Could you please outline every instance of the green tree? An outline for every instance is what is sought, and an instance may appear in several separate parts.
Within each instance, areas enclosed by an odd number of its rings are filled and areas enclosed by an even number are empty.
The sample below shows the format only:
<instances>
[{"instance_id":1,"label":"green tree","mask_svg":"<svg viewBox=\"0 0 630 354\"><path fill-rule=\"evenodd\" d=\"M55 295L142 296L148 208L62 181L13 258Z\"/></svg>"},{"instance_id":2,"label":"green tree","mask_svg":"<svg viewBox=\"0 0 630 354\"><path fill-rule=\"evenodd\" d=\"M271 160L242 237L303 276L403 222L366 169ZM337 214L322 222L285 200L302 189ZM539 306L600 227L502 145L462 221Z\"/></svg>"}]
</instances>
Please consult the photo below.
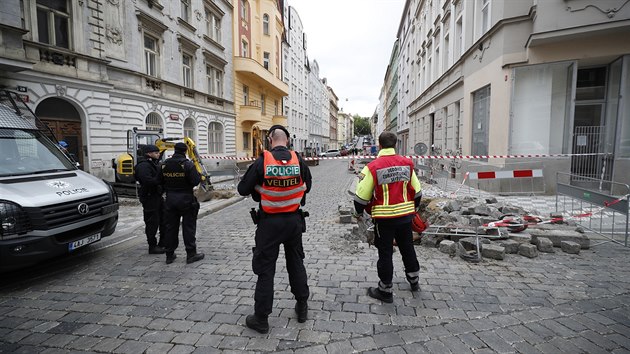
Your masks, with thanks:
<instances>
[{"instance_id":1,"label":"green tree","mask_svg":"<svg viewBox=\"0 0 630 354\"><path fill-rule=\"evenodd\" d=\"M361 117L358 115L354 115L354 134L359 136L364 135L370 135L371 133L371 128L368 117Z\"/></svg>"}]
</instances>

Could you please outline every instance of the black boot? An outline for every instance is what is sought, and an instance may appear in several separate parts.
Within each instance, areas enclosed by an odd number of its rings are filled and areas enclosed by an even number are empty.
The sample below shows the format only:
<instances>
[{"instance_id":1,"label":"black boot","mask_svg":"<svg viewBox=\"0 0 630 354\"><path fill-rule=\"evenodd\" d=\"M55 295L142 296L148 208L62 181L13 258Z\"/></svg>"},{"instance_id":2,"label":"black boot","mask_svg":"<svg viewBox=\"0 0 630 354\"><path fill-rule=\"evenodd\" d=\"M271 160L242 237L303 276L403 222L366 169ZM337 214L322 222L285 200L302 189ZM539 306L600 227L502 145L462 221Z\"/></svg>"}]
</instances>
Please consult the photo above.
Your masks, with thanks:
<instances>
[{"instance_id":1,"label":"black boot","mask_svg":"<svg viewBox=\"0 0 630 354\"><path fill-rule=\"evenodd\" d=\"M256 331L260 333L264 334L268 333L269 329L268 319L266 317L264 318L259 317L255 315L248 315L246 318L246 325L247 327Z\"/></svg>"},{"instance_id":2,"label":"black boot","mask_svg":"<svg viewBox=\"0 0 630 354\"><path fill-rule=\"evenodd\" d=\"M417 283L410 283L410 290L416 292L414 291L418 291L420 289L419 284L419 282L415 282Z\"/></svg>"},{"instance_id":3,"label":"black boot","mask_svg":"<svg viewBox=\"0 0 630 354\"><path fill-rule=\"evenodd\" d=\"M306 300L298 300L296 303L295 307L295 311L297 315L297 321L300 323L304 323L308 318L308 305Z\"/></svg>"},{"instance_id":4,"label":"black boot","mask_svg":"<svg viewBox=\"0 0 630 354\"><path fill-rule=\"evenodd\" d=\"M173 253L166 255L166 264L170 264L174 262L174 260L178 257Z\"/></svg>"},{"instance_id":5,"label":"black boot","mask_svg":"<svg viewBox=\"0 0 630 354\"><path fill-rule=\"evenodd\" d=\"M166 251L163 247L155 245L153 246L149 246L149 250L148 253L151 254L164 254Z\"/></svg>"},{"instance_id":6,"label":"black boot","mask_svg":"<svg viewBox=\"0 0 630 354\"><path fill-rule=\"evenodd\" d=\"M205 254L201 253L194 253L194 254L187 256L186 263L188 264L201 260L205 257Z\"/></svg>"},{"instance_id":7,"label":"black boot","mask_svg":"<svg viewBox=\"0 0 630 354\"><path fill-rule=\"evenodd\" d=\"M374 287L370 287L367 292L370 297L380 300L386 303L393 303L393 297L392 293L390 293L384 292L379 289Z\"/></svg>"}]
</instances>

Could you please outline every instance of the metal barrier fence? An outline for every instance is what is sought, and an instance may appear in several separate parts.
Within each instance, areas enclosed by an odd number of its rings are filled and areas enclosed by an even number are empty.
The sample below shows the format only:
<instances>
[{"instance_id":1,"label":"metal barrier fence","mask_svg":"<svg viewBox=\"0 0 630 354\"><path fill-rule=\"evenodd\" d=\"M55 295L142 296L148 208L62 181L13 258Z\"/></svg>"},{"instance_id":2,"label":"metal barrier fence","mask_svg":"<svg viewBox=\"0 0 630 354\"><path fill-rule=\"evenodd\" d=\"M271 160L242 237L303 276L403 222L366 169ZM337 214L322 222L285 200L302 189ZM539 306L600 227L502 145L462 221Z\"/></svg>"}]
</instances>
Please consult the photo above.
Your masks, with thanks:
<instances>
[{"instance_id":1,"label":"metal barrier fence","mask_svg":"<svg viewBox=\"0 0 630 354\"><path fill-rule=\"evenodd\" d=\"M628 247L629 225L630 186L626 184L611 182L614 186L616 191L621 191L621 195L614 195L602 190L597 191L585 188L575 183L575 175L568 173L558 172L556 176L557 184L556 211L568 216L584 228L609 240L603 242L614 242ZM580 176L580 182L588 178ZM593 183L599 180L593 177Z\"/></svg>"},{"instance_id":2,"label":"metal barrier fence","mask_svg":"<svg viewBox=\"0 0 630 354\"><path fill-rule=\"evenodd\" d=\"M494 165L472 161L464 161L457 159L446 160L428 159L418 159L416 163L416 168L420 177L426 182L437 185L444 190L451 190L455 185L463 194L482 196L489 193L501 195L538 195L547 193L545 180L543 173L544 162L540 160L530 160L525 169L522 162L506 162L500 165ZM465 187L461 188L462 181L465 181Z\"/></svg>"}]
</instances>

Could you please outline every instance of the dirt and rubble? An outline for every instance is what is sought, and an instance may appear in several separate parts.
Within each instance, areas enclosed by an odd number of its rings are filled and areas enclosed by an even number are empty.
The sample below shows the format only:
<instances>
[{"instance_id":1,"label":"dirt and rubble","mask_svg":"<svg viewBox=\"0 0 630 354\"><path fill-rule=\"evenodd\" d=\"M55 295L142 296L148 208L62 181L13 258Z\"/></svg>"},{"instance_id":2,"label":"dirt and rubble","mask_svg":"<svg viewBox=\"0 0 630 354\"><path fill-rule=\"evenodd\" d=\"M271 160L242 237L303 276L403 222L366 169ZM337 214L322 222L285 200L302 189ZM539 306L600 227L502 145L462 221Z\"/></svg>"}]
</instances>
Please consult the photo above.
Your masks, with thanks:
<instances>
[{"instance_id":1,"label":"dirt and rubble","mask_svg":"<svg viewBox=\"0 0 630 354\"><path fill-rule=\"evenodd\" d=\"M429 226L420 236L414 232L414 239L417 244L472 262L478 262L487 259L501 260L510 255L517 255L532 258L538 257L539 253L552 253L560 251L578 255L581 250L590 248L590 241L584 230L573 221L556 221L552 224L547 221L559 215L538 216L537 210L527 210L504 202L500 202L495 198L455 197L432 185L423 185L423 197L419 210L421 217ZM354 224L351 230L333 242L332 249L340 252L351 253L361 252L369 246L368 238L374 234L367 226L357 222L353 215L353 202L350 196L338 205L340 223ZM529 220L522 220L525 215L538 217ZM492 222L504 220L495 227Z\"/></svg>"}]
</instances>

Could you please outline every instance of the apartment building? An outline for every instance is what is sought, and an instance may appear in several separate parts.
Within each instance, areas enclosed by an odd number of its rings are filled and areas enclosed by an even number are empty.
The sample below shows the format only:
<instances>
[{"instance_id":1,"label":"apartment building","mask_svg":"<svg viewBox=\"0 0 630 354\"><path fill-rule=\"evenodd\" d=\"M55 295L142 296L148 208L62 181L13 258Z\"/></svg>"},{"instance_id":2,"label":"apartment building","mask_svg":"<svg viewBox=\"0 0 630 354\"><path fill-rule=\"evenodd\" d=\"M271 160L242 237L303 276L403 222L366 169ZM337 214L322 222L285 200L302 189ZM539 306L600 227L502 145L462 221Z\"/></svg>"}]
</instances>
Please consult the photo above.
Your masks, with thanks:
<instances>
[{"instance_id":1,"label":"apartment building","mask_svg":"<svg viewBox=\"0 0 630 354\"><path fill-rule=\"evenodd\" d=\"M275 124L287 125L287 118L283 113L283 98L289 94L289 87L283 80L282 75L283 71L282 64L283 52L282 48L285 34L283 13L284 9L283 1L269 0L235 0L233 37L234 55L234 88L236 123L236 154L240 157L248 157L257 156L268 146L265 138L270 127Z\"/></svg>"},{"instance_id":2,"label":"apartment building","mask_svg":"<svg viewBox=\"0 0 630 354\"><path fill-rule=\"evenodd\" d=\"M329 103L327 93L326 86L319 77L319 63L315 60L310 60L307 72L308 76L307 104L308 113L307 120L309 128L308 132L309 136L306 151L312 154L317 154L328 149L329 139Z\"/></svg>"},{"instance_id":3,"label":"apartment building","mask_svg":"<svg viewBox=\"0 0 630 354\"><path fill-rule=\"evenodd\" d=\"M338 114L339 110L338 103L339 100L333 89L329 86L326 86L327 92L327 96L329 103L329 147L332 149L340 149L340 142L338 138Z\"/></svg>"},{"instance_id":4,"label":"apartment building","mask_svg":"<svg viewBox=\"0 0 630 354\"><path fill-rule=\"evenodd\" d=\"M564 171L579 176L626 183L630 167L630 43L630 3L622 0L502 0L408 0L405 5L398 32L400 46L398 132L403 135L408 128L409 142L402 148L411 149L417 143L423 143L441 153L458 152L469 155L546 154L574 154L570 157L547 158L543 160L509 159L476 160L470 163L486 165L492 169L508 169L534 167L543 169L548 191L553 191L557 171Z\"/></svg>"},{"instance_id":5,"label":"apartment building","mask_svg":"<svg viewBox=\"0 0 630 354\"><path fill-rule=\"evenodd\" d=\"M283 49L284 64L283 68L284 74L284 80L289 86L289 95L284 98L285 113L288 119L288 128L292 136L293 149L303 152L308 145L308 112L307 107L308 77L307 73L308 69L307 37L304 31L302 22L297 11L294 7L284 5L287 10L285 17L285 22L287 25L286 33L287 43Z\"/></svg>"},{"instance_id":6,"label":"apartment building","mask_svg":"<svg viewBox=\"0 0 630 354\"><path fill-rule=\"evenodd\" d=\"M406 146L406 141L404 144L402 138L404 135L402 130L398 128L398 77L399 76L398 57L399 53L398 40L396 40L392 49L388 66L386 70L382 92L379 100L381 109L382 110L384 130L390 131L396 133L399 137L398 146L398 151L405 154L407 153L401 149L402 145Z\"/></svg>"},{"instance_id":7,"label":"apartment building","mask_svg":"<svg viewBox=\"0 0 630 354\"><path fill-rule=\"evenodd\" d=\"M338 123L337 134L339 143L348 146L353 142L354 134L354 118L349 114L342 112L343 107L340 107L340 110L337 115L338 119Z\"/></svg>"},{"instance_id":8,"label":"apartment building","mask_svg":"<svg viewBox=\"0 0 630 354\"><path fill-rule=\"evenodd\" d=\"M3 42L0 48L0 86L19 92L41 119L45 121L58 139L68 141L70 152L77 156L82 168L96 176L113 181L112 159L127 150L127 131L133 128L161 130L169 137L189 136L196 140L200 154L233 155L235 150L234 107L232 91L232 24L233 6L229 0L183 0L179 1L151 0L126 1L84 0L80 1L4 0L0 9L0 34Z\"/></svg>"}]
</instances>

